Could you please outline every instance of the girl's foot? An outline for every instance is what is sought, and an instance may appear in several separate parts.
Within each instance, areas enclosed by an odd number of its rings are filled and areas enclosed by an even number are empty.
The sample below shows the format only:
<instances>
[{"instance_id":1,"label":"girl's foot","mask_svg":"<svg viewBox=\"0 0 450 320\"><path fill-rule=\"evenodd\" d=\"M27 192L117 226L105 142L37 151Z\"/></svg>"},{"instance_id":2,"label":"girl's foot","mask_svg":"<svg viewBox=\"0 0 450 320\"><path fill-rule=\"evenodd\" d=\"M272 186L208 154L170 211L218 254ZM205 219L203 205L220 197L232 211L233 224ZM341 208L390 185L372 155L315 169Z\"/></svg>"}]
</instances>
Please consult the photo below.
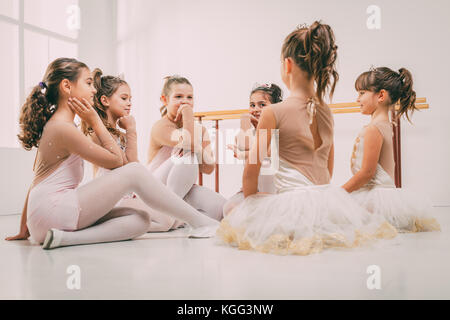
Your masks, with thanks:
<instances>
[{"instance_id":1,"label":"girl's foot","mask_svg":"<svg viewBox=\"0 0 450 320\"><path fill-rule=\"evenodd\" d=\"M43 245L43 250L47 250L59 247L62 239L63 232L59 230L55 229L49 229L47 233Z\"/></svg>"},{"instance_id":2,"label":"girl's foot","mask_svg":"<svg viewBox=\"0 0 450 320\"><path fill-rule=\"evenodd\" d=\"M214 221L214 223L208 225L195 228L190 227L192 228L189 230L189 234L188 237L191 238L210 238L215 236L220 223L216 221Z\"/></svg>"}]
</instances>

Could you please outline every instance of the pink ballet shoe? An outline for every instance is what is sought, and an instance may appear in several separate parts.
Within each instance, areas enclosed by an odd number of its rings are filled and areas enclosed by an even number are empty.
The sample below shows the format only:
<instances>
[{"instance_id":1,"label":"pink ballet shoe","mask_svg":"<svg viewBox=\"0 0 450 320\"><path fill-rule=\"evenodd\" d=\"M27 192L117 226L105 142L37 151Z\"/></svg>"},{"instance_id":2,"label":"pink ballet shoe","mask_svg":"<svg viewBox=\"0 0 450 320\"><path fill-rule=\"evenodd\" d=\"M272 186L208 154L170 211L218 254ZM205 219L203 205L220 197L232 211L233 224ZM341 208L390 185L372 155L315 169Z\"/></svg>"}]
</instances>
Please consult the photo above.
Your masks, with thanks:
<instances>
[{"instance_id":1,"label":"pink ballet shoe","mask_svg":"<svg viewBox=\"0 0 450 320\"><path fill-rule=\"evenodd\" d=\"M48 250L56 248L61 246L60 245L61 241L63 232L59 230L55 229L51 229L47 231L46 237L43 244L43 248L44 250Z\"/></svg>"}]
</instances>

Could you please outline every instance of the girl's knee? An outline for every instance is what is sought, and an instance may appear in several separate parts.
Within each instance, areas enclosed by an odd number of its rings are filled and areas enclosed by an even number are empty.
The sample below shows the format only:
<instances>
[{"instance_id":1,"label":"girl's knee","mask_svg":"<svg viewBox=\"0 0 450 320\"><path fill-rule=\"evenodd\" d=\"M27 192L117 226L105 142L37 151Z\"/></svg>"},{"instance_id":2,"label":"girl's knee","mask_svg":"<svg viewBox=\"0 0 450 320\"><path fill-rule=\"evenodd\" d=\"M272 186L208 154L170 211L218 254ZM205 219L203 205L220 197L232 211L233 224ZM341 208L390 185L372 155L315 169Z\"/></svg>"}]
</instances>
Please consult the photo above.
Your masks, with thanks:
<instances>
[{"instance_id":1,"label":"girl's knee","mask_svg":"<svg viewBox=\"0 0 450 320\"><path fill-rule=\"evenodd\" d=\"M135 213L136 216L139 220L139 224L142 225L143 233L147 231L150 227L151 223L151 219L149 215L146 211L141 210L137 210Z\"/></svg>"},{"instance_id":2,"label":"girl's knee","mask_svg":"<svg viewBox=\"0 0 450 320\"><path fill-rule=\"evenodd\" d=\"M140 164L142 163L134 162L130 162L122 167L124 170L125 171L132 173L136 173L138 174L144 170L147 170L144 165Z\"/></svg>"},{"instance_id":3,"label":"girl's knee","mask_svg":"<svg viewBox=\"0 0 450 320\"><path fill-rule=\"evenodd\" d=\"M184 155L180 158L176 159L174 163L174 167L173 168L184 170L189 170L194 172L198 174L199 168L199 163L195 154L190 153ZM173 161L175 160L170 159L169 160L169 161Z\"/></svg>"},{"instance_id":4,"label":"girl's knee","mask_svg":"<svg viewBox=\"0 0 450 320\"><path fill-rule=\"evenodd\" d=\"M126 181L130 183L135 183L147 175L149 175L149 173L145 166L137 162L131 162L122 167L120 173L126 177L127 178L122 180L122 181Z\"/></svg>"},{"instance_id":5,"label":"girl's knee","mask_svg":"<svg viewBox=\"0 0 450 320\"><path fill-rule=\"evenodd\" d=\"M157 217L155 217L153 221L158 227L158 231L162 231L162 232L171 230L173 225L176 223L176 220L173 218L169 216L163 216L165 217L159 216Z\"/></svg>"},{"instance_id":6,"label":"girl's knee","mask_svg":"<svg viewBox=\"0 0 450 320\"><path fill-rule=\"evenodd\" d=\"M224 217L223 212L223 206L219 207L218 207L214 214L214 216L212 218L218 221L221 221L223 218Z\"/></svg>"}]
</instances>

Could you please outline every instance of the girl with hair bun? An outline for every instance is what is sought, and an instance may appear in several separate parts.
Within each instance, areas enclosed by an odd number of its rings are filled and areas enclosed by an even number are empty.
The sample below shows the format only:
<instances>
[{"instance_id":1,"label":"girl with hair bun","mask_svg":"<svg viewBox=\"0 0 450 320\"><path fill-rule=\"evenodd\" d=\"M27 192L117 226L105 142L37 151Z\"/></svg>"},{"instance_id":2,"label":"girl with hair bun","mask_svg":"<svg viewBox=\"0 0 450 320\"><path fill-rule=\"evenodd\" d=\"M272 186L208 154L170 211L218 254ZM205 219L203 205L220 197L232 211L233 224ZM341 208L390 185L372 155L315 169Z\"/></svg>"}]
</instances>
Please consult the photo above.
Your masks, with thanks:
<instances>
[{"instance_id":1,"label":"girl with hair bun","mask_svg":"<svg viewBox=\"0 0 450 320\"><path fill-rule=\"evenodd\" d=\"M372 213L383 217L400 232L440 231L440 224L429 214L430 206L419 195L410 193L406 190L396 189L394 181L394 171L395 167L393 150L392 125L389 119L389 113L399 101L400 106L397 117L404 115L410 120L409 113L415 110L416 93L413 89L413 81L411 73L403 67L397 72L385 67L380 67L361 74L355 82L355 88L358 93L357 101L360 105L362 114L371 116L371 122L364 127L356 139L351 159L351 166L353 177L342 187L349 192L358 203Z\"/></svg>"},{"instance_id":2,"label":"girl with hair bun","mask_svg":"<svg viewBox=\"0 0 450 320\"><path fill-rule=\"evenodd\" d=\"M168 214L189 224L193 229L188 232L191 237L211 237L217 229L217 222L199 213L180 199L150 174L146 168L138 163L132 162L125 165L122 151L93 107L94 97L97 92L90 70L85 64L74 59L60 58L50 63L42 81L34 87L21 110L19 139L26 150L36 147L37 151L33 170L35 174L24 205L19 234L6 240L20 240L30 237L46 249L50 249L65 246L126 240L132 239L145 233L149 227L148 213L130 208L114 206L126 195L133 191L149 206L155 210ZM112 170L106 174L80 186L84 173L84 159L95 165ZM101 144L96 144L83 134L73 122L76 114L92 129Z\"/></svg>"},{"instance_id":3,"label":"girl with hair bun","mask_svg":"<svg viewBox=\"0 0 450 320\"><path fill-rule=\"evenodd\" d=\"M324 101L326 95L332 96L339 77L335 67L337 52L333 31L329 26L316 21L309 27L298 28L287 36L282 47L281 60L281 76L291 95L279 103L267 106L263 110L257 127L256 140L250 151L249 159L246 163L243 176L243 189L245 200L231 211L222 221L217 234L226 243L241 249L250 249L266 253L306 255L319 252L326 248L339 247L355 247L375 238L393 238L398 232L380 216L373 215L358 205L343 188L329 186L333 168L333 117L330 109ZM261 194L257 192L258 180L261 164L271 145L272 132L279 133L278 145L279 167L273 178L277 193L273 195Z\"/></svg>"},{"instance_id":4,"label":"girl with hair bun","mask_svg":"<svg viewBox=\"0 0 450 320\"><path fill-rule=\"evenodd\" d=\"M256 131L262 110L267 106L273 104L278 103L282 101L282 90L278 85L271 83L266 83L262 84L255 84L250 94L249 109L249 113L241 115L240 124L240 131L235 139L235 144L231 145L227 145L227 148L233 151L234 157L240 160L247 160L250 148L255 136ZM264 175L260 174L258 178L258 191L264 193L275 193L275 189L273 183L273 175ZM223 208L223 214L225 216L235 207L244 200L242 187L240 191L228 199ZM270 157L271 154L269 149L268 156Z\"/></svg>"}]
</instances>

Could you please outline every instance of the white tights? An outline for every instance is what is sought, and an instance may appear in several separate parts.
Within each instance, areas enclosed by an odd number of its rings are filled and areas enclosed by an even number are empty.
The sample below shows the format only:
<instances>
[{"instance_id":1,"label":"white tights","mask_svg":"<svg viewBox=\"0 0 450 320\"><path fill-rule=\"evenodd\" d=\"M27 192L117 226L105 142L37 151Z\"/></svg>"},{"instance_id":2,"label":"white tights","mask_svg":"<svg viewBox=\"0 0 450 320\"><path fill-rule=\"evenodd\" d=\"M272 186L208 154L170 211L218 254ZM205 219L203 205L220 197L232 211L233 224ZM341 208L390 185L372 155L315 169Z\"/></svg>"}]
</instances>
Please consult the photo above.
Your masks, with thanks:
<instances>
[{"instance_id":1,"label":"white tights","mask_svg":"<svg viewBox=\"0 0 450 320\"><path fill-rule=\"evenodd\" d=\"M171 190L187 203L210 218L220 221L223 216L222 212L226 199L221 195L205 187L196 185L195 183L199 174L199 167L197 157L193 154L189 153L178 159L179 161L174 161L173 158L169 158L154 171L153 175L157 178ZM159 213L153 211L150 213L152 220L150 231L165 231L179 227L183 223L171 217L165 216Z\"/></svg>"},{"instance_id":2,"label":"white tights","mask_svg":"<svg viewBox=\"0 0 450 320\"><path fill-rule=\"evenodd\" d=\"M80 212L78 224L78 231L64 232L61 241L61 246L128 240L143 234L149 229L149 217L147 212L133 208L119 207L114 207L125 195L134 192L152 209L166 214L186 223L195 228L217 225L216 221L200 213L181 199L178 195L171 191L157 179L142 165L138 163L130 163L122 167L111 171L102 176L97 178L86 184L77 188L77 192L80 208Z\"/></svg>"}]
</instances>

